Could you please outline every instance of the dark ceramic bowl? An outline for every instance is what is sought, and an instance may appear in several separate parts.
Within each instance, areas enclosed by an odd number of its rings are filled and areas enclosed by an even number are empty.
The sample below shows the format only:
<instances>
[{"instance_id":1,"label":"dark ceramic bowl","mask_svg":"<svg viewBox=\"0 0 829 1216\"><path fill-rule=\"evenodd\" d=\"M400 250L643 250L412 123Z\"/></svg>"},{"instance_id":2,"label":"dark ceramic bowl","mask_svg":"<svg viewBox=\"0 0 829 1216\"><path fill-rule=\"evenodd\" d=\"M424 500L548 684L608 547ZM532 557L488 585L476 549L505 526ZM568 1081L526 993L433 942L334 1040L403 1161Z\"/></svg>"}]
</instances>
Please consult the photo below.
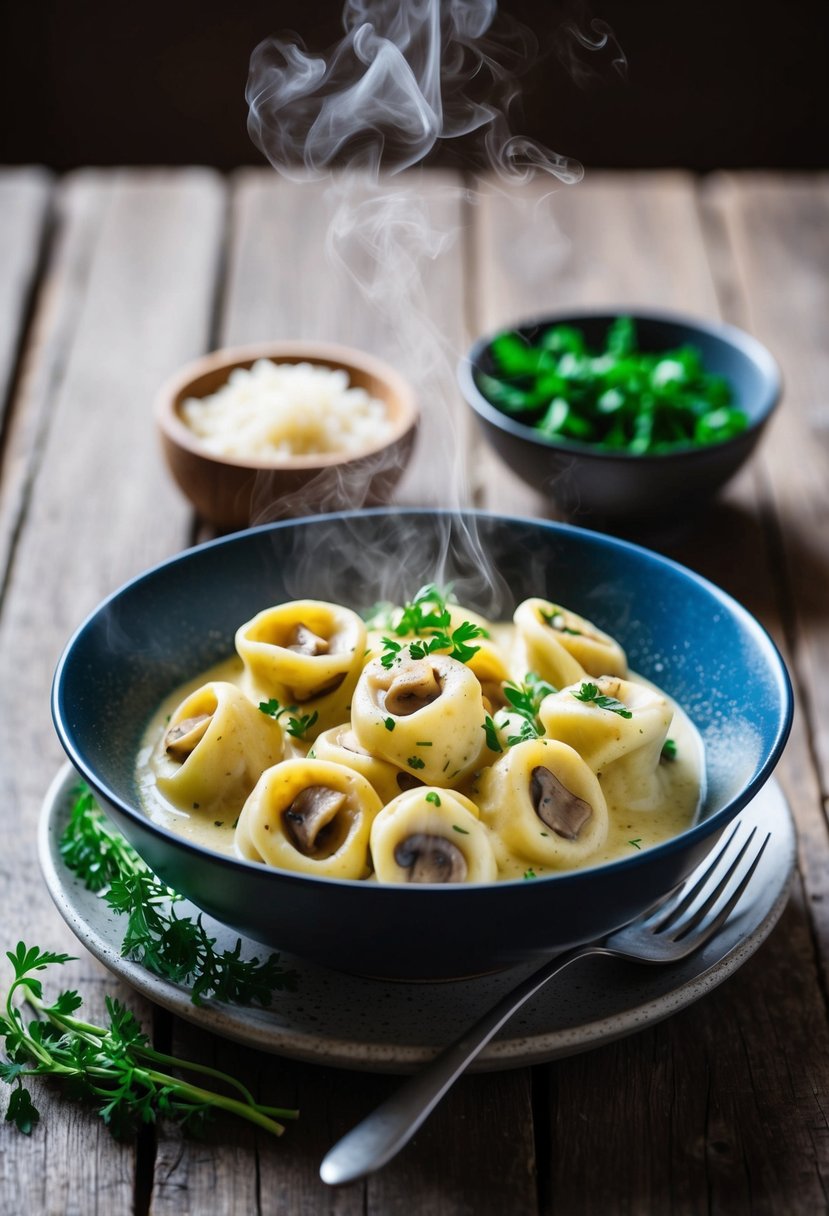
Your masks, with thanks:
<instances>
[{"instance_id":1,"label":"dark ceramic bowl","mask_svg":"<svg viewBox=\"0 0 829 1216\"><path fill-rule=\"evenodd\" d=\"M632 918L695 867L725 826L766 782L783 749L791 719L791 689L782 660L766 633L744 609L704 579L641 547L565 525L489 516L411 510L361 512L269 525L194 548L136 578L103 603L77 631L60 660L53 686L53 716L62 745L114 821L158 875L212 915L263 942L333 968L383 977L448 978L479 973L549 954L605 934ZM236 626L270 604L299 596L337 599L362 609L381 598L399 598L432 579L453 580L459 600L495 618L508 618L517 600L533 595L555 598L615 634L628 650L632 669L654 679L689 711L706 743L708 787L700 822L674 839L622 861L534 880L463 886L396 886L309 877L219 855L154 825L141 811L134 774L135 758L146 722L168 692L232 651Z\"/></svg>"},{"instance_id":2,"label":"dark ceramic bowl","mask_svg":"<svg viewBox=\"0 0 829 1216\"><path fill-rule=\"evenodd\" d=\"M661 352L689 344L700 350L706 371L725 376L732 385L736 405L745 410L750 423L744 432L721 443L657 454L634 455L603 450L591 444L549 438L503 413L485 397L478 384L479 373L495 374L490 345L497 333L478 339L459 368L460 387L487 439L510 468L537 491L554 500L567 515L580 522L672 516L687 513L721 488L737 471L753 451L782 393L780 370L768 350L748 334L728 324L661 312L630 314L636 323L639 348L647 352ZM570 324L584 331L589 349L602 349L609 326L622 310L611 313L569 312L542 317L509 328L531 341L550 325Z\"/></svg>"}]
</instances>

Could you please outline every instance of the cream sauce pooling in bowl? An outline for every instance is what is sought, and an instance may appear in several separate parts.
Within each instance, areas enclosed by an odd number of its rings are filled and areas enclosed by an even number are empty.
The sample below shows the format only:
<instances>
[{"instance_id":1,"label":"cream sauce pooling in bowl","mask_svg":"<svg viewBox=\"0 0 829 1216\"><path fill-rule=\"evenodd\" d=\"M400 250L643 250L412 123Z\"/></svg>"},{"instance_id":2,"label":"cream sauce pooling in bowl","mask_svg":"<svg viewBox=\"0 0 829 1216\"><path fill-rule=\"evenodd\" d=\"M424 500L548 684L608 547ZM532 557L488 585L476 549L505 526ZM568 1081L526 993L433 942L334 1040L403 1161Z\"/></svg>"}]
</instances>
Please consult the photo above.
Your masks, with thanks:
<instances>
[{"instance_id":1,"label":"cream sauce pooling in bowl","mask_svg":"<svg viewBox=\"0 0 829 1216\"><path fill-rule=\"evenodd\" d=\"M448 605L447 645L428 650L436 631L415 635L391 627L368 628L350 610L316 601L297 601L267 610L238 629L237 655L170 693L147 727L136 766L144 810L154 821L211 850L309 874L391 882L468 882L538 877L634 855L690 827L701 802L704 774L701 738L685 713L653 685L629 672L621 646L589 622L546 600L529 600L520 605L511 624L493 624L457 605Z\"/></svg>"}]
</instances>

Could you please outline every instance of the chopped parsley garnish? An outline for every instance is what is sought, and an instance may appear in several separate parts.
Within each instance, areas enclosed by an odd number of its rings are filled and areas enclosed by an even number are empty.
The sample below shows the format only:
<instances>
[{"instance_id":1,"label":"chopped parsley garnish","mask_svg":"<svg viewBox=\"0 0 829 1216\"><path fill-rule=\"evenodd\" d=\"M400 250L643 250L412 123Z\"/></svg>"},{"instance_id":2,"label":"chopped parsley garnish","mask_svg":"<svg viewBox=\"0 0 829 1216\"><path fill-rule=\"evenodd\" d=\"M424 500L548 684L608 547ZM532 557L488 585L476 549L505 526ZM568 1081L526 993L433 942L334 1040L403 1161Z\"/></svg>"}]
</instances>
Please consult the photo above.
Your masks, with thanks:
<instances>
[{"instance_id":1,"label":"chopped parsley garnish","mask_svg":"<svg viewBox=\"0 0 829 1216\"><path fill-rule=\"evenodd\" d=\"M451 614L445 597L435 584L428 584L417 592L414 598L398 609L384 611L368 621L369 627L389 628L399 638L413 637L417 640L408 643L408 651L412 659L419 660L434 652L449 652L447 656L465 664L478 652L479 646L473 644L475 638L487 636L486 630L470 621L463 621L455 628L451 629ZM382 637L383 652L380 657L381 665L388 670L403 651L403 644L386 635Z\"/></svg>"},{"instance_id":2,"label":"chopped parsley garnish","mask_svg":"<svg viewBox=\"0 0 829 1216\"><path fill-rule=\"evenodd\" d=\"M633 716L631 711L619 700L610 696L600 694L598 686L587 682L581 684L580 689L576 692L571 692L572 696L583 703L594 704L598 707L617 714L622 718L629 719Z\"/></svg>"},{"instance_id":3,"label":"chopped parsley garnish","mask_svg":"<svg viewBox=\"0 0 829 1216\"><path fill-rule=\"evenodd\" d=\"M536 873L532 868L528 868L523 875L523 879L526 880L533 879L537 877Z\"/></svg>"},{"instance_id":4,"label":"chopped parsley garnish","mask_svg":"<svg viewBox=\"0 0 829 1216\"><path fill-rule=\"evenodd\" d=\"M435 791L431 791L425 795L425 801L431 803L437 807L440 807L441 803L440 796Z\"/></svg>"},{"instance_id":5,"label":"chopped parsley garnish","mask_svg":"<svg viewBox=\"0 0 829 1216\"><path fill-rule=\"evenodd\" d=\"M413 756L408 758L406 762L409 767L417 770L425 768L425 763L419 756Z\"/></svg>"},{"instance_id":6,"label":"chopped parsley garnish","mask_svg":"<svg viewBox=\"0 0 829 1216\"><path fill-rule=\"evenodd\" d=\"M466 834L466 835L470 834L468 830L464 829L458 825L454 824L452 826L454 831L461 834Z\"/></svg>"},{"instance_id":7,"label":"chopped parsley garnish","mask_svg":"<svg viewBox=\"0 0 829 1216\"><path fill-rule=\"evenodd\" d=\"M519 715L524 719L517 733L507 737L508 746L513 746L518 743L540 737L544 734L544 728L538 716L540 706L545 697L555 692L555 688L533 672L528 672L522 684L507 682L503 685L503 691L509 707L506 712Z\"/></svg>"},{"instance_id":8,"label":"chopped parsley garnish","mask_svg":"<svg viewBox=\"0 0 829 1216\"><path fill-rule=\"evenodd\" d=\"M667 761L674 761L677 757L678 751L676 741L669 738L664 741L661 751L661 758Z\"/></svg>"},{"instance_id":9,"label":"chopped parsley garnish","mask_svg":"<svg viewBox=\"0 0 829 1216\"><path fill-rule=\"evenodd\" d=\"M432 747L434 742L430 741L417 741L415 745L419 747Z\"/></svg>"},{"instance_id":10,"label":"chopped parsley garnish","mask_svg":"<svg viewBox=\"0 0 829 1216\"><path fill-rule=\"evenodd\" d=\"M277 699L272 698L265 702L259 702L259 710L277 721L285 715L288 714L286 729L288 734L296 738L302 738L307 731L315 724L319 716L317 711L304 715L299 715L297 705L282 706Z\"/></svg>"},{"instance_id":11,"label":"chopped parsley garnish","mask_svg":"<svg viewBox=\"0 0 829 1216\"><path fill-rule=\"evenodd\" d=\"M489 749L494 752L500 753L503 749L501 745L495 723L490 715L486 715L483 727L485 734L486 744Z\"/></svg>"},{"instance_id":12,"label":"chopped parsley garnish","mask_svg":"<svg viewBox=\"0 0 829 1216\"><path fill-rule=\"evenodd\" d=\"M384 721L384 726L387 731L392 732L395 728L395 720L391 717L387 717Z\"/></svg>"},{"instance_id":13,"label":"chopped parsley garnish","mask_svg":"<svg viewBox=\"0 0 829 1216\"><path fill-rule=\"evenodd\" d=\"M628 844L640 851L641 846L641 842L642 838L635 838L628 841Z\"/></svg>"},{"instance_id":14,"label":"chopped parsley garnish","mask_svg":"<svg viewBox=\"0 0 829 1216\"><path fill-rule=\"evenodd\" d=\"M553 605L550 610L540 609L540 614L545 623L556 631L576 636L582 636L582 631L569 627L565 625L565 618L562 609Z\"/></svg>"}]
</instances>

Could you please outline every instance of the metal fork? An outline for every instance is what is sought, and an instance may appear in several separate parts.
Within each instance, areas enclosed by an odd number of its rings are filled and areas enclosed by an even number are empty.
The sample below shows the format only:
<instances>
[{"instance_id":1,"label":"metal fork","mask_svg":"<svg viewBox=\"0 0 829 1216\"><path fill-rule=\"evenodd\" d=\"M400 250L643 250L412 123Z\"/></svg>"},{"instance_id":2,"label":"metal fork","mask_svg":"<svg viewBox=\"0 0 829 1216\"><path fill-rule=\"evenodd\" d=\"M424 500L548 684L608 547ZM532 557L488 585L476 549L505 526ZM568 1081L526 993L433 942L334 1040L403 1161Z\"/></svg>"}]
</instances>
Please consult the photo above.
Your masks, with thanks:
<instances>
[{"instance_id":1,"label":"metal fork","mask_svg":"<svg viewBox=\"0 0 829 1216\"><path fill-rule=\"evenodd\" d=\"M320 1165L321 1180L333 1186L356 1180L384 1166L407 1144L451 1086L509 1019L552 979L576 961L590 955L608 955L648 964L664 964L681 960L707 943L722 927L742 895L760 861L771 834L750 851L757 828L736 851L730 848L740 827L739 821L711 861L708 857L679 886L641 916L610 936L553 958L500 1000L476 1023L330 1149Z\"/></svg>"}]
</instances>

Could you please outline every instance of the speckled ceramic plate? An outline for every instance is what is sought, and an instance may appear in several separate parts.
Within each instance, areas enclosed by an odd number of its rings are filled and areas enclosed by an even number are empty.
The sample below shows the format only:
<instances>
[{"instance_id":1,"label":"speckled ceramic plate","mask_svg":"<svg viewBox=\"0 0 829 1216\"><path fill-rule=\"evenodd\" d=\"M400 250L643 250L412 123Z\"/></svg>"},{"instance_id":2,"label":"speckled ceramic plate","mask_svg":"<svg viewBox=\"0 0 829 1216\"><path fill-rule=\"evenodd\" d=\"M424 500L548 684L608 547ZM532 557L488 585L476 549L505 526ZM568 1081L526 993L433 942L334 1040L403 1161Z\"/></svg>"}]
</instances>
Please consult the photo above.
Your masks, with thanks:
<instances>
[{"instance_id":1,"label":"speckled ceramic plate","mask_svg":"<svg viewBox=\"0 0 829 1216\"><path fill-rule=\"evenodd\" d=\"M438 984L387 983L328 971L283 954L282 963L298 972L297 992L275 994L273 1008L240 1007L212 1002L194 1007L185 988L162 980L119 954L125 923L97 896L88 891L62 863L58 845L68 817L76 775L68 764L59 772L45 799L40 826L39 857L46 884L61 914L78 938L103 964L145 996L182 1017L213 1032L257 1048L308 1061L369 1071L407 1072L428 1060L532 969L528 966L476 979ZM475 1063L478 1070L494 1070L543 1062L592 1048L645 1027L691 1004L731 975L761 945L776 923L786 903L795 860L795 831L781 788L772 779L739 817L744 830L756 825L773 836L753 880L724 929L708 946L682 962L663 968L647 968L607 958L588 958L562 975L518 1013ZM219 924L204 918L220 949L235 944L237 934ZM262 955L264 947L243 939L245 956Z\"/></svg>"}]
</instances>

